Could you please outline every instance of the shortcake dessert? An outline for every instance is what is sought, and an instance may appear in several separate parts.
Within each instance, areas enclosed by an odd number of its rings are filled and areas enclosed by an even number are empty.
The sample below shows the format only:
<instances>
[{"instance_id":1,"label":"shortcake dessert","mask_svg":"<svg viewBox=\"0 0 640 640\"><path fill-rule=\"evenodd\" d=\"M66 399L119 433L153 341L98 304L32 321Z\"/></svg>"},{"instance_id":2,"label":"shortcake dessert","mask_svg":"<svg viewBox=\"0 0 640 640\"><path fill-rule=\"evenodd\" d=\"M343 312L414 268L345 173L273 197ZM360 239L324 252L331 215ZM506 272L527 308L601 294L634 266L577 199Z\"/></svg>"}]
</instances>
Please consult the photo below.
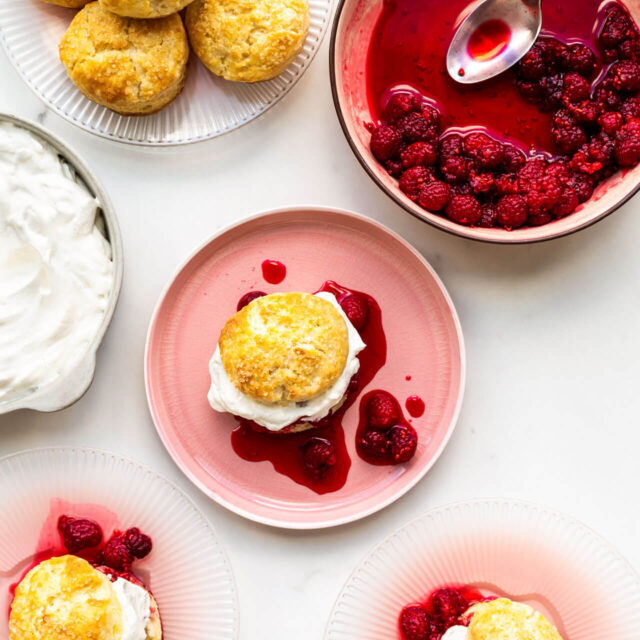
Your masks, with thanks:
<instances>
[{"instance_id":1,"label":"shortcake dessert","mask_svg":"<svg viewBox=\"0 0 640 640\"><path fill-rule=\"evenodd\" d=\"M221 332L215 352L210 362L211 385L208 398L213 410L230 413L270 432L287 433L312 429L319 421L338 410L346 398L350 382L361 366L357 356L366 346L359 334L332 293L323 291L314 295L306 293L275 293L254 299L228 320Z\"/></svg>"}]
</instances>

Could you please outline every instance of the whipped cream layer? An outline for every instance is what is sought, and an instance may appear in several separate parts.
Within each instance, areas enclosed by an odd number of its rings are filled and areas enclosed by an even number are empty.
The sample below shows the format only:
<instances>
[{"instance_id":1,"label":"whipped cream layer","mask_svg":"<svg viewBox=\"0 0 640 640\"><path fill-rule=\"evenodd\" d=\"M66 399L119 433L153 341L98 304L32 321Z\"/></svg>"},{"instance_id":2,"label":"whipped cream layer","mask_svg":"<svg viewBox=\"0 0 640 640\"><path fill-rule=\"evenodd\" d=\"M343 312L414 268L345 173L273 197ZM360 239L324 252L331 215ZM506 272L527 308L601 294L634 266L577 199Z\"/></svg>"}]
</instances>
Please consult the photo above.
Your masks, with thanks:
<instances>
[{"instance_id":1,"label":"whipped cream layer","mask_svg":"<svg viewBox=\"0 0 640 640\"><path fill-rule=\"evenodd\" d=\"M121 640L146 640L147 636L147 626L149 622L151 609L151 601L149 593L143 588L125 579L118 577L112 584L122 610L122 619L123 623Z\"/></svg>"},{"instance_id":2,"label":"whipped cream layer","mask_svg":"<svg viewBox=\"0 0 640 640\"><path fill-rule=\"evenodd\" d=\"M87 352L102 323L114 282L114 268L109 244L96 224L99 205L85 187L75 182L68 166L62 162L55 151L25 130L7 123L0 123L0 404L24 396L52 382L72 370Z\"/></svg>"},{"instance_id":3,"label":"whipped cream layer","mask_svg":"<svg viewBox=\"0 0 640 640\"><path fill-rule=\"evenodd\" d=\"M212 382L208 397L209 402L213 409L219 412L226 412L253 421L271 431L277 432L301 419L314 422L326 417L334 408L340 404L347 390L351 379L359 369L360 365L358 354L366 347L358 332L346 316L333 294L326 292L321 292L316 295L330 302L345 320L348 332L349 349L346 364L339 378L330 388L311 400L284 406L262 403L244 394L235 387L225 370L218 346L210 362L209 368Z\"/></svg>"},{"instance_id":4,"label":"whipped cream layer","mask_svg":"<svg viewBox=\"0 0 640 640\"><path fill-rule=\"evenodd\" d=\"M443 635L441 640L467 640L469 637L469 628L461 625L456 625L449 628Z\"/></svg>"}]
</instances>

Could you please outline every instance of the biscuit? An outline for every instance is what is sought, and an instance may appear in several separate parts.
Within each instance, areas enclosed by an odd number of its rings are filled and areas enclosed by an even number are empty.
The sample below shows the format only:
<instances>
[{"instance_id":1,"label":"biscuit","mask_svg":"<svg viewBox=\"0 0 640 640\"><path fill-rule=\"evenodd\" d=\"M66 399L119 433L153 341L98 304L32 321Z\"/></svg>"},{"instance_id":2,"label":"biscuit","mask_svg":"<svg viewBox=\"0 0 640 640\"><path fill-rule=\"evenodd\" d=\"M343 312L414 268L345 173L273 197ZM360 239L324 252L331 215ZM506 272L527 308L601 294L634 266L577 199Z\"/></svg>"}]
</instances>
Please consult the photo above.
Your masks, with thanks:
<instances>
[{"instance_id":1,"label":"biscuit","mask_svg":"<svg viewBox=\"0 0 640 640\"><path fill-rule=\"evenodd\" d=\"M332 386L339 378L346 364L349 350L348 330L344 319L333 305L320 297L305 293L276 293L256 299L229 319L221 333L218 344L224 369L234 386L245 395L262 402L283 405L311 400Z\"/></svg>"},{"instance_id":2,"label":"biscuit","mask_svg":"<svg viewBox=\"0 0 640 640\"><path fill-rule=\"evenodd\" d=\"M179 95L185 82L189 52L188 43L182 20L178 14L152 20L140 20L118 16L104 9L99 2L90 2L74 17L59 46L60 58L67 70L69 77L82 93L91 100L123 115L146 115L154 113L165 107Z\"/></svg>"},{"instance_id":3,"label":"biscuit","mask_svg":"<svg viewBox=\"0 0 640 640\"><path fill-rule=\"evenodd\" d=\"M469 626L469 640L563 640L556 629L542 614L526 604L513 602L505 598L501 598L492 601L482 602L472 606L464 615L465 619L471 615Z\"/></svg>"},{"instance_id":4,"label":"biscuit","mask_svg":"<svg viewBox=\"0 0 640 640\"><path fill-rule=\"evenodd\" d=\"M42 0L43 2L60 6L68 8L78 8L82 7L87 4L91 0Z\"/></svg>"},{"instance_id":5,"label":"biscuit","mask_svg":"<svg viewBox=\"0 0 640 640\"><path fill-rule=\"evenodd\" d=\"M197 55L211 72L232 81L253 82L271 79L283 72L302 50L308 33L310 20L308 0L195 0L187 7L186 24L191 44Z\"/></svg>"},{"instance_id":6,"label":"biscuit","mask_svg":"<svg viewBox=\"0 0 640 640\"><path fill-rule=\"evenodd\" d=\"M17 587L11 609L9 624L9 640L113 640L122 636L123 625L122 609L108 576L96 570L86 561L75 556L67 555L42 562L29 572Z\"/></svg>"},{"instance_id":7,"label":"biscuit","mask_svg":"<svg viewBox=\"0 0 640 640\"><path fill-rule=\"evenodd\" d=\"M105 9L121 16L144 19L154 18L168 16L181 10L193 0L99 0L101 4Z\"/></svg>"}]
</instances>

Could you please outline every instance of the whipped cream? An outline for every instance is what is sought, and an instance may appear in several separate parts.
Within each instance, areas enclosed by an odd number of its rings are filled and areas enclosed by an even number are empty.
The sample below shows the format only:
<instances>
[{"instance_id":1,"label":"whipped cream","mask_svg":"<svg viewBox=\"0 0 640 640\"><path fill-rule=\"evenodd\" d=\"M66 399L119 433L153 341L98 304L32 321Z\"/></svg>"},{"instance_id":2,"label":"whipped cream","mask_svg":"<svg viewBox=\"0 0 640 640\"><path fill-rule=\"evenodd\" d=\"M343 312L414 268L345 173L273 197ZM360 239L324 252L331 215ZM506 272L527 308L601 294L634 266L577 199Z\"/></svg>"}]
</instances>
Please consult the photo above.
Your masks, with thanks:
<instances>
[{"instance_id":1,"label":"whipped cream","mask_svg":"<svg viewBox=\"0 0 640 640\"><path fill-rule=\"evenodd\" d=\"M449 628L444 634L440 640L467 640L469 636L469 628L461 625L456 625Z\"/></svg>"},{"instance_id":2,"label":"whipped cream","mask_svg":"<svg viewBox=\"0 0 640 640\"><path fill-rule=\"evenodd\" d=\"M121 606L123 622L122 634L119 640L146 640L147 636L146 628L150 617L151 600L148 592L143 588L125 579L118 577L112 584L119 602Z\"/></svg>"},{"instance_id":3,"label":"whipped cream","mask_svg":"<svg viewBox=\"0 0 640 640\"><path fill-rule=\"evenodd\" d=\"M325 417L342 401L352 377L359 369L360 363L357 356L366 346L355 328L344 313L334 295L328 292L315 294L333 304L345 321L348 332L349 349L346 364L339 378L330 388L311 400L286 406L270 405L257 401L238 390L227 375L221 357L219 347L215 351L209 366L212 383L208 396L209 402L213 409L220 412L227 412L255 422L271 431L277 432L303 418L311 422L317 421Z\"/></svg>"},{"instance_id":4,"label":"whipped cream","mask_svg":"<svg viewBox=\"0 0 640 640\"><path fill-rule=\"evenodd\" d=\"M25 130L7 123L0 123L0 403L16 399L48 384L72 370L86 353L102 323L114 282L114 271L110 246L97 225L98 204L85 187L75 182L68 166L61 161L55 151Z\"/></svg>"}]
</instances>

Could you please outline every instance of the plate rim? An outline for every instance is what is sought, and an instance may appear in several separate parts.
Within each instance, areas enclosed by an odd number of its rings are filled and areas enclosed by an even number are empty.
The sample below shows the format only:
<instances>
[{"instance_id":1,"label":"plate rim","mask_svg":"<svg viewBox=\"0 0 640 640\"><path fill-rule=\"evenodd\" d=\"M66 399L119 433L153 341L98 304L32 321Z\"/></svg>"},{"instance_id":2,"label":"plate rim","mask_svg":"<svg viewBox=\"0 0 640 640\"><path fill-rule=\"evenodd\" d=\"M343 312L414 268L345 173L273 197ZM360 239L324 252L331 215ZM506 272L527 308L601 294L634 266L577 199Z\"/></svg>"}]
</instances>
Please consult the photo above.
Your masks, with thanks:
<instances>
[{"instance_id":1,"label":"plate rim","mask_svg":"<svg viewBox=\"0 0 640 640\"><path fill-rule=\"evenodd\" d=\"M487 504L497 507L504 507L524 509L547 514L556 520L565 521L577 530L581 530L608 549L611 554L620 562L637 586L640 594L640 573L634 566L622 553L618 547L593 528L578 518L553 507L548 507L541 503L531 500L503 497L479 497L452 501L433 507L395 528L381 540L370 547L350 572L333 604L325 628L323 640L331 640L332 625L339 606L359 571L366 565L369 560L396 537L415 524L448 510Z\"/></svg>"},{"instance_id":2,"label":"plate rim","mask_svg":"<svg viewBox=\"0 0 640 640\"><path fill-rule=\"evenodd\" d=\"M202 519L205 525L211 533L225 566L231 588L230 595L233 602L233 611L234 627L232 635L234 640L239 640L240 634L239 598L237 582L227 550L217 530L207 516L191 497L180 487L153 468L129 456L109 450L96 447L68 445L54 445L50 446L26 448L0 456L0 467L11 460L31 455L49 453L70 453L97 454L107 457L112 457L133 466L160 481L184 499L187 503Z\"/></svg>"},{"instance_id":3,"label":"plate rim","mask_svg":"<svg viewBox=\"0 0 640 640\"><path fill-rule=\"evenodd\" d=\"M246 519L276 528L295 530L314 530L330 528L361 520L385 508L402 497L417 485L438 461L449 442L458 423L466 388L467 369L466 350L460 319L450 294L441 279L424 256L400 235L385 225L362 214L340 208L311 205L292 205L294 206L272 208L243 218L223 227L202 243L183 260L173 272L160 294L153 310L146 335L144 355L144 376L147 405L156 430L169 455L185 476L204 494L228 510ZM320 214L331 213L375 227L390 236L416 257L434 280L447 304L456 332L460 355L460 386L453 415L445 435L438 449L416 477L385 500L367 509L351 515L334 518L323 518L317 521L285 520L259 515L233 504L208 487L194 475L168 441L154 408L149 370L149 363L151 339L161 308L172 285L187 266L199 253L216 240L234 229L261 219L284 214L294 214L303 211L313 211Z\"/></svg>"}]
</instances>

